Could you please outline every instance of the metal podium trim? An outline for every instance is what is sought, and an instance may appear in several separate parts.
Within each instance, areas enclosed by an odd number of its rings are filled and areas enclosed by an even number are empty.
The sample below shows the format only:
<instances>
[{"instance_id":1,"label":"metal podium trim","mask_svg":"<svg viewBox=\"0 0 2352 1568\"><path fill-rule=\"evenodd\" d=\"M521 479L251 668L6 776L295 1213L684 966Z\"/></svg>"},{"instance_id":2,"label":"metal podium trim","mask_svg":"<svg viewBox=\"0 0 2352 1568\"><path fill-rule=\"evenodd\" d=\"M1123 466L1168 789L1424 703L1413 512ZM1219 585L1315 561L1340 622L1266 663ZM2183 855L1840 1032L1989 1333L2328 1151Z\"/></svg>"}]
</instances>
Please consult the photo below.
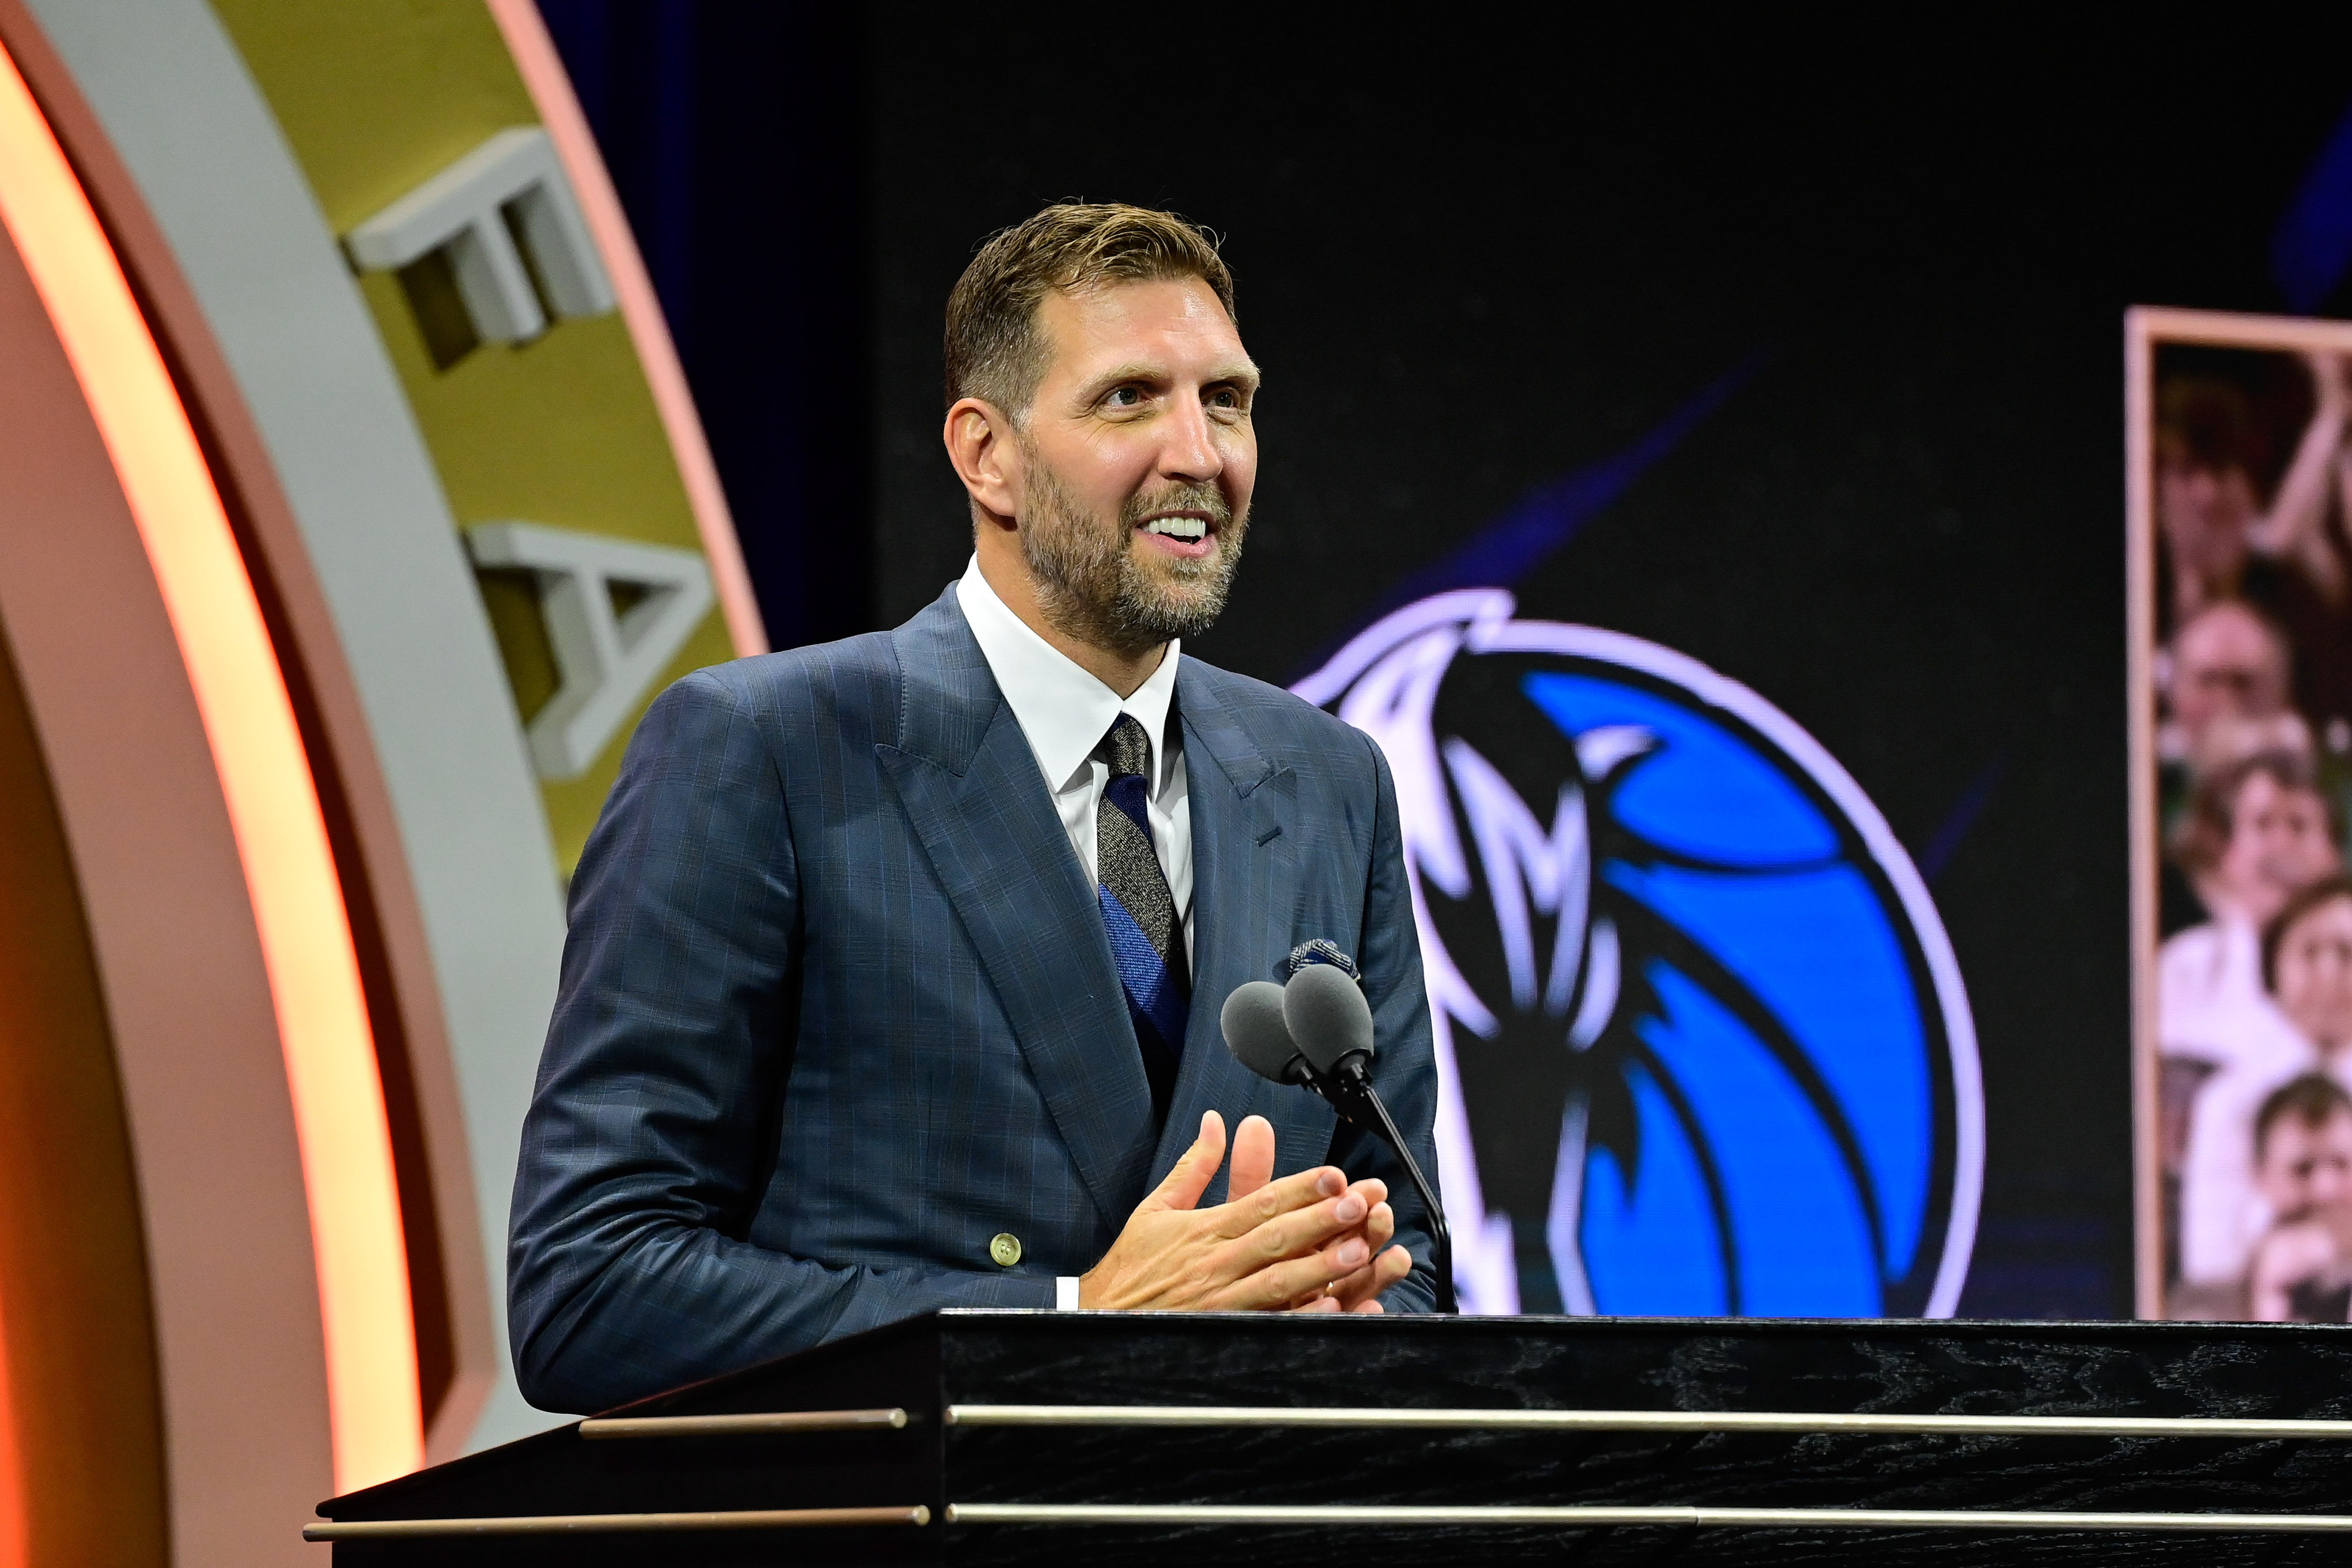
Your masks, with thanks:
<instances>
[{"instance_id":1,"label":"metal podium trim","mask_svg":"<svg viewBox=\"0 0 2352 1568\"><path fill-rule=\"evenodd\" d=\"M616 1532L667 1532L896 1525L927 1526L932 1515L927 1505L906 1506L693 1512L585 1514L377 1521L332 1521L305 1526L302 1537L310 1542Z\"/></svg>"},{"instance_id":2,"label":"metal podium trim","mask_svg":"<svg viewBox=\"0 0 2352 1568\"><path fill-rule=\"evenodd\" d=\"M579 1434L584 1439L604 1439L766 1434L906 1427L909 1417L902 1407L656 1417L587 1418L579 1423Z\"/></svg>"},{"instance_id":3,"label":"metal podium trim","mask_svg":"<svg viewBox=\"0 0 2352 1568\"><path fill-rule=\"evenodd\" d=\"M944 1422L963 1427L1284 1427L1623 1431L1832 1433L2042 1437L2198 1437L2352 1441L2352 1420L2250 1419L2210 1417L2142 1417L1437 1408L1010 1405L948 1406Z\"/></svg>"},{"instance_id":4,"label":"metal podium trim","mask_svg":"<svg viewBox=\"0 0 2352 1568\"><path fill-rule=\"evenodd\" d=\"M2352 1532L2352 1516L2309 1515L1741 1508L1602 1505L1511 1506L1068 1505L972 1503L948 1505L944 1516L948 1524L1392 1526L1723 1527L2215 1532Z\"/></svg>"}]
</instances>

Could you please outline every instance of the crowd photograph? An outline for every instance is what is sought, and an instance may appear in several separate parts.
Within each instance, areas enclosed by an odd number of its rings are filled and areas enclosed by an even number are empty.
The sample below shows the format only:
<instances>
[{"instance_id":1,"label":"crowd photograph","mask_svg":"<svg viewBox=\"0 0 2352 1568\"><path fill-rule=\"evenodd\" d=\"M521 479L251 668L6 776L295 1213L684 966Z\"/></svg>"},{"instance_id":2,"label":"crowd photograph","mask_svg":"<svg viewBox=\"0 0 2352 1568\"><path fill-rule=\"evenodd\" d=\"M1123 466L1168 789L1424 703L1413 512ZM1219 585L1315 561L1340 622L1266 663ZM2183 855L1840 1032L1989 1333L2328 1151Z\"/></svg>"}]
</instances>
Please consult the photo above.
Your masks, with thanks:
<instances>
[{"instance_id":1,"label":"crowd photograph","mask_svg":"<svg viewBox=\"0 0 2352 1568\"><path fill-rule=\"evenodd\" d=\"M2351 354L2250 326L2243 344L2157 341L2143 397L2149 522L2137 546L2151 551L2153 734L2158 939L2153 971L2158 1222L2163 1240L2164 1316L2213 1321L2346 1322L2352 1287L2352 882L2347 872L2347 804L2352 804L2352 534Z\"/></svg>"}]
</instances>

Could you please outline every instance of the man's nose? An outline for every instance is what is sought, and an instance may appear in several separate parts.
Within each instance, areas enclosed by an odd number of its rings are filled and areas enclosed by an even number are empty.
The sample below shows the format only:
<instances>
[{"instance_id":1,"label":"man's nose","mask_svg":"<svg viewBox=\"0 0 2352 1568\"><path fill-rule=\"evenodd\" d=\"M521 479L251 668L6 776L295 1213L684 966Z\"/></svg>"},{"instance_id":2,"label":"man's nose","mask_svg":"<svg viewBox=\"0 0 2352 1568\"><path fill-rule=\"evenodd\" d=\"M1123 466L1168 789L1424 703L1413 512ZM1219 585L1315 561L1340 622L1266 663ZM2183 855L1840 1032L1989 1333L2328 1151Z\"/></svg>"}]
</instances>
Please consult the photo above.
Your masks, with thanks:
<instances>
[{"instance_id":1,"label":"man's nose","mask_svg":"<svg viewBox=\"0 0 2352 1568\"><path fill-rule=\"evenodd\" d=\"M1211 482L1221 475L1226 463L1205 412L1195 399L1177 399L1173 416L1162 424L1163 444L1160 457L1160 469L1166 477L1198 483Z\"/></svg>"}]
</instances>

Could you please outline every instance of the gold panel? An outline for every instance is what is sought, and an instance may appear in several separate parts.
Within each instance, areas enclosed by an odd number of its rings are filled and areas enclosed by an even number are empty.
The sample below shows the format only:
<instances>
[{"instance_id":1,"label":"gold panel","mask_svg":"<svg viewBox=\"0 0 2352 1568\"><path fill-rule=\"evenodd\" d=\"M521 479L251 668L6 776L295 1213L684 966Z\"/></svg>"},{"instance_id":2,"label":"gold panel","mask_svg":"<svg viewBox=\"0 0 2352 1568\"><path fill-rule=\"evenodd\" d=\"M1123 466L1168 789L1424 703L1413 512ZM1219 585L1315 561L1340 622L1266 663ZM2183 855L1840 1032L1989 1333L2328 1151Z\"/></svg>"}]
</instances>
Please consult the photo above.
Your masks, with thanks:
<instances>
[{"instance_id":1,"label":"gold panel","mask_svg":"<svg viewBox=\"0 0 2352 1568\"><path fill-rule=\"evenodd\" d=\"M699 552L698 527L651 393L621 314L553 322L546 335L522 347L473 343L461 310L453 317L446 270L429 263L360 279L460 525L521 520ZM478 0L336 0L335 4L219 0L217 10L267 97L336 233L344 233L504 128L539 123L536 110L489 13ZM528 580L486 573L484 599L523 716L534 711L554 686L553 666ZM569 873L615 776L634 716L583 779L541 785L559 862ZM650 690L733 654L720 613L715 607Z\"/></svg>"}]
</instances>

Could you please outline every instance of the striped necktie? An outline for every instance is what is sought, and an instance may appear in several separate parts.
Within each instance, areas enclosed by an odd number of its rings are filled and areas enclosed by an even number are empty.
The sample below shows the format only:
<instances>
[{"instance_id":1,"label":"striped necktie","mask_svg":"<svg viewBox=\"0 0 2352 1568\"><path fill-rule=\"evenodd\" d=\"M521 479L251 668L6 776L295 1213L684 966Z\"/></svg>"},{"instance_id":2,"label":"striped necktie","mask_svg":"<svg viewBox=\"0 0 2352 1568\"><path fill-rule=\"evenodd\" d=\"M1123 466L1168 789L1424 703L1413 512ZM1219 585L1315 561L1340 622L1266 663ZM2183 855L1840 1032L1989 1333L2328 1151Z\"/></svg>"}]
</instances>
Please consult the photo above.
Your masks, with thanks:
<instances>
[{"instance_id":1,"label":"striped necktie","mask_svg":"<svg viewBox=\"0 0 2352 1568\"><path fill-rule=\"evenodd\" d=\"M1146 731L1133 716L1121 713L1096 753L1108 762L1109 776L1097 815L1098 900L1150 1084L1156 1121L1163 1124L1171 1103L1189 1014L1189 969L1181 924L1155 848L1147 811L1147 779L1152 757Z\"/></svg>"}]
</instances>

